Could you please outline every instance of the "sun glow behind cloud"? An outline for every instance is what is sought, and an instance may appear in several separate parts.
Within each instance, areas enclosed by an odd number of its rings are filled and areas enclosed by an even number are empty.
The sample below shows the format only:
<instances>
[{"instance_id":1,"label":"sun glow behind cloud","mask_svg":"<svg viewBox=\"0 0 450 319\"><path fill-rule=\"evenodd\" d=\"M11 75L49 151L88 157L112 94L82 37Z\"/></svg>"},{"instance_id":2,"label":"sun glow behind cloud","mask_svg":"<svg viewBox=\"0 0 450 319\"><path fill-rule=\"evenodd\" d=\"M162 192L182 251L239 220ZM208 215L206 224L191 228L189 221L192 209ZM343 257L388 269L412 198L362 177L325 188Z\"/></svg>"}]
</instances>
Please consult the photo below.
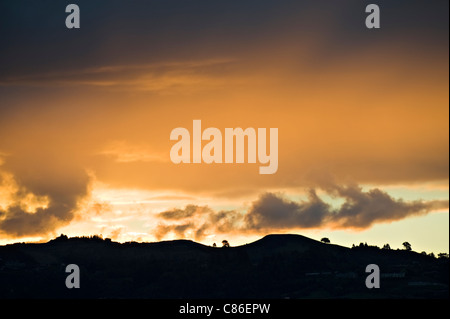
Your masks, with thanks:
<instances>
[{"instance_id":1,"label":"sun glow behind cloud","mask_svg":"<svg viewBox=\"0 0 450 319\"><path fill-rule=\"evenodd\" d=\"M5 210L12 206L17 206L26 212L30 214L36 213L37 209L47 209L49 204L49 200L48 196L42 196L34 194L25 190L21 190L14 179L13 175L5 173L1 173L0 176L0 209ZM18 192L20 195L17 196Z\"/></svg>"},{"instance_id":2,"label":"sun glow behind cloud","mask_svg":"<svg viewBox=\"0 0 450 319\"><path fill-rule=\"evenodd\" d=\"M408 218L411 229L400 227L404 222L395 221L384 225L371 227L363 230L342 232L339 228L335 229L331 224L327 226L300 228L293 226L287 229L268 228L257 231L249 229L242 233L237 226L242 224L234 224L236 229L231 228L218 219L217 225L204 227L209 217L222 212L233 214L240 212L241 216L245 216L254 204L255 197L251 196L237 198L233 200L211 196L200 196L194 193L175 191L151 191L143 189L117 189L95 180L91 185L90 196L80 206L75 218L69 225L61 227L55 232L36 237L24 237L23 240L35 241L48 240L60 233L72 236L80 236L92 234L101 234L119 242L134 241L151 241L184 238L195 240L210 245L214 242L219 243L226 238L234 245L245 244L271 232L286 233L295 232L318 239L325 234L336 243L349 246L362 238L373 239L375 234L386 232L391 228L396 230L395 238L408 238L411 230L416 228L415 221L437 228L442 226L442 218L448 218L448 209L444 209L444 216L434 212L430 216ZM434 200L446 200L445 187L436 188L406 187L393 187L392 194L402 194L404 198ZM306 190L293 189L277 190L272 191L289 200L300 203L308 199ZM343 206L343 199L331 196L326 192L318 190L317 194L335 209ZM430 251L430 247L422 243L429 241L416 235L416 241L423 250ZM186 214L183 219L167 219L169 212L176 214ZM444 241L433 245L442 251L449 250ZM3 177L3 185L14 185L12 179ZM371 186L364 186L365 191L371 190ZM6 239L1 242L6 243L15 241ZM193 207L193 211L189 214L188 207Z\"/></svg>"},{"instance_id":3,"label":"sun glow behind cloud","mask_svg":"<svg viewBox=\"0 0 450 319\"><path fill-rule=\"evenodd\" d=\"M219 243L224 239L228 239L235 245L245 244L254 240L265 234L271 233L275 228L268 228L255 231L249 228L244 233L238 228L246 226L240 222L233 222L234 228L227 225L230 220L216 219L221 213L234 214L238 212L243 217L247 214L253 204L250 197L245 201L234 201L234 204L227 199L222 202L212 198L199 198L192 194L185 194L174 192L150 192L145 190L131 189L112 189L99 183L93 188L91 200L85 207L86 212L79 214L80 219L73 222L68 226L61 228L60 231L71 236L77 236L84 235L88 231L108 237L120 242L131 241L144 241L167 240L181 238L191 239L210 245L214 242ZM409 236L410 229L402 229L400 222L395 221L368 228L344 232L338 227L336 230L332 223L328 226L300 228L293 226L288 229L280 229L275 232L282 233L297 232L318 239L326 233L336 243L349 246L362 238L374 239L374 234L380 233L380 229L386 231L390 228L396 230L397 241ZM413 190L406 188L396 188L405 194L417 199L422 194L426 194L428 198L438 200L447 198L441 193L436 193L434 197L428 192L421 190ZM417 217L409 218L409 223L413 229L416 222L422 223L431 220L439 221L448 217L445 212L443 216L433 211L429 217ZM282 196L300 202L307 199L306 195L292 190L281 193L277 192ZM335 207L340 207L342 202L333 197L328 197L326 202ZM213 215L217 224L213 226L207 222ZM443 241L438 246L443 252L448 248ZM427 245L417 241L420 247L427 250ZM389 236L385 238L379 238L374 244L387 240ZM318 192L319 196L325 198L325 192ZM281 213L279 208L276 213Z\"/></svg>"},{"instance_id":4,"label":"sun glow behind cloud","mask_svg":"<svg viewBox=\"0 0 450 319\"><path fill-rule=\"evenodd\" d=\"M425 240L425 236L408 227L420 220L448 238L448 231L441 224L448 214L448 164L448 49L435 17L430 25L426 14L414 15L415 22L385 20L389 27L372 34L360 28L361 18L346 4L325 13L315 2L263 1L256 10L241 1L207 5L203 14L180 3L180 8L161 2L148 13L153 19L129 19L133 5L117 11L114 19L124 19L119 28L103 13L91 28L81 29L77 37L58 38L59 48L24 24L13 37L39 37L30 41L9 41L0 64L0 113L0 169L3 175L0 190L0 240L46 239L63 232L71 236L98 234L121 241L166 239L186 237L208 243L226 238L234 245L255 239L269 232L297 232L314 236L331 232L348 244L350 239L368 236ZM193 119L201 119L203 127L279 127L279 171L273 176L261 177L253 165L174 165L169 158L171 130L176 127L191 128ZM297 217L310 206L328 207L314 212L339 212L341 205L368 202L371 209L365 211L380 216L388 215L370 200L376 197L393 206L404 219L372 218L362 228L340 219L314 226L267 228L245 228L244 222L255 202L283 208L287 218ZM356 184L353 198L322 189L324 181L340 187ZM85 47L86 39L96 44L82 55L74 55L76 46ZM165 218L163 212L178 212L192 215L178 220ZM223 212L239 220L241 228L224 227L237 221L224 219ZM442 240L436 236L434 244L427 239L427 251L440 247ZM384 7L403 12L403 6L386 3ZM308 198L311 188L324 203ZM260 200L266 192L275 196ZM146 7L143 1L133 9ZM51 54L61 59L49 60Z\"/></svg>"}]
</instances>

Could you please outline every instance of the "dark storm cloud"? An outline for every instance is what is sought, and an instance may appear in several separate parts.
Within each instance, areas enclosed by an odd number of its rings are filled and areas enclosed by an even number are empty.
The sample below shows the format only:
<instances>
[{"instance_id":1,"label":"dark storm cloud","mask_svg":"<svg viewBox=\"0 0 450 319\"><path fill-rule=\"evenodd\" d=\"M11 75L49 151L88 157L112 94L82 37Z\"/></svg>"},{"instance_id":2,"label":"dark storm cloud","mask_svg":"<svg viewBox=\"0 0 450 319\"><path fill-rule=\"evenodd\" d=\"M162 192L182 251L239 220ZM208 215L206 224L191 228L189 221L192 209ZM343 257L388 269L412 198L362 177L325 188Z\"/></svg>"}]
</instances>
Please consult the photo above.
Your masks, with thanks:
<instances>
[{"instance_id":1,"label":"dark storm cloud","mask_svg":"<svg viewBox=\"0 0 450 319\"><path fill-rule=\"evenodd\" d=\"M450 206L447 200L437 201L411 201L407 202L400 199L395 199L382 190L375 188L366 192L356 185L348 186L333 185L332 188L325 189L328 195L345 201L338 208L334 208L320 199L314 190L309 191L308 200L299 202L290 201L271 193L264 194L254 203L246 215L247 227L251 229L290 228L309 228L322 227L345 228L368 228L374 224L399 220L412 216L423 215L437 209L446 209Z\"/></svg>"},{"instance_id":2,"label":"dark storm cloud","mask_svg":"<svg viewBox=\"0 0 450 319\"><path fill-rule=\"evenodd\" d=\"M54 75L60 75L63 80L75 71L107 66L130 65L178 61L200 60L220 57L243 58L260 57L266 51L284 45L288 51L303 50L313 45L309 63L323 67L349 53L357 54L358 50L382 41L395 41L403 46L434 45L444 48L448 48L448 1L385 1L381 0L376 3L382 8L382 31L370 34L364 26L366 1L355 1L241 0L218 1L200 0L135 1L112 0L108 1L96 1L80 0L76 1L81 11L81 29L65 29L65 2L48 0L34 1L18 0L14 1L3 1L0 5L0 83L6 83L24 78ZM412 49L410 54L421 54Z\"/></svg>"},{"instance_id":3,"label":"dark storm cloud","mask_svg":"<svg viewBox=\"0 0 450 319\"><path fill-rule=\"evenodd\" d=\"M321 199L314 189L309 190L307 199L302 201L294 201L284 198L281 194L267 193L261 195L245 212L233 211L224 211L216 212L209 208L190 205L183 209L177 209L159 214L159 217L167 221L179 220L184 223L174 225L166 224L158 229L158 239L172 231L183 238L187 231L195 232L195 239L201 239L206 234L223 233L237 231L266 231L316 228L320 227L342 229L348 228L365 229L375 224L395 221L414 216L424 215L438 209L448 209L449 205L448 200L421 201L405 201L393 198L388 194L377 188L366 191L355 185L329 185L324 189L328 195L344 201L339 207L335 208Z\"/></svg>"},{"instance_id":4,"label":"dark storm cloud","mask_svg":"<svg viewBox=\"0 0 450 319\"><path fill-rule=\"evenodd\" d=\"M331 207L320 199L314 190L310 190L308 194L308 200L303 202L296 202L287 200L277 194L267 193L261 195L259 199L255 201L245 217L246 227L251 229L288 228L293 228L297 227L304 228L320 227L330 217Z\"/></svg>"},{"instance_id":5,"label":"dark storm cloud","mask_svg":"<svg viewBox=\"0 0 450 319\"><path fill-rule=\"evenodd\" d=\"M224 2L206 1L118 1L77 1L81 12L81 28L77 30L69 30L65 28L65 3L50 1L26 1L2 2L0 17L3 26L0 30L2 58L0 66L2 80L19 76L58 73L63 70L69 74L76 70L94 68L101 66L112 66L186 60L222 55L221 51L227 48L230 53L230 42L242 42L244 37L250 41L268 21L263 15L269 8L276 6L276 2L264 1L249 1L245 4L237 1Z\"/></svg>"},{"instance_id":6,"label":"dark storm cloud","mask_svg":"<svg viewBox=\"0 0 450 319\"><path fill-rule=\"evenodd\" d=\"M332 195L345 199L345 203L334 214L334 221L343 227L347 227L366 228L377 222L398 220L406 217L409 215L417 215L425 213L435 206L435 202L424 202L420 201L410 202L406 202L394 199L386 193L376 188L364 193L361 188L355 185L345 187L337 185L332 185L326 190Z\"/></svg>"}]
</instances>

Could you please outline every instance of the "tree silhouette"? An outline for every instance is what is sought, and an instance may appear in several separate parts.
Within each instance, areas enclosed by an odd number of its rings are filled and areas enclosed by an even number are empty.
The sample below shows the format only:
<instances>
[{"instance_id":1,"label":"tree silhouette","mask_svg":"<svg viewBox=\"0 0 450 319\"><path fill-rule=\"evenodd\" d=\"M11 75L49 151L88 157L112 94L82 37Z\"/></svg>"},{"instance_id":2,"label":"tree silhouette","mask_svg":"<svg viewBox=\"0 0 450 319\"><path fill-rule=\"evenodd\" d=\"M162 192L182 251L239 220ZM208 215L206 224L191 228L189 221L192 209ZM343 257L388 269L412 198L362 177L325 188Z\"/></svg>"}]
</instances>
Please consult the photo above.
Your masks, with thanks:
<instances>
[{"instance_id":1,"label":"tree silhouette","mask_svg":"<svg viewBox=\"0 0 450 319\"><path fill-rule=\"evenodd\" d=\"M55 238L54 240L57 241L64 241L68 240L68 236L64 234L59 235L61 236Z\"/></svg>"},{"instance_id":2,"label":"tree silhouette","mask_svg":"<svg viewBox=\"0 0 450 319\"><path fill-rule=\"evenodd\" d=\"M321 242L328 244L330 243L330 242L329 238L324 237L324 238L321 239Z\"/></svg>"},{"instance_id":3,"label":"tree silhouette","mask_svg":"<svg viewBox=\"0 0 450 319\"><path fill-rule=\"evenodd\" d=\"M383 247L383 249L390 250L391 248L389 244L385 244Z\"/></svg>"},{"instance_id":4,"label":"tree silhouette","mask_svg":"<svg viewBox=\"0 0 450 319\"><path fill-rule=\"evenodd\" d=\"M403 245L405 250L410 251L412 250L411 245L409 242L405 242L401 245Z\"/></svg>"},{"instance_id":5,"label":"tree silhouette","mask_svg":"<svg viewBox=\"0 0 450 319\"><path fill-rule=\"evenodd\" d=\"M230 247L230 245L228 241L227 240L223 240L222 242L223 246L221 247Z\"/></svg>"}]
</instances>

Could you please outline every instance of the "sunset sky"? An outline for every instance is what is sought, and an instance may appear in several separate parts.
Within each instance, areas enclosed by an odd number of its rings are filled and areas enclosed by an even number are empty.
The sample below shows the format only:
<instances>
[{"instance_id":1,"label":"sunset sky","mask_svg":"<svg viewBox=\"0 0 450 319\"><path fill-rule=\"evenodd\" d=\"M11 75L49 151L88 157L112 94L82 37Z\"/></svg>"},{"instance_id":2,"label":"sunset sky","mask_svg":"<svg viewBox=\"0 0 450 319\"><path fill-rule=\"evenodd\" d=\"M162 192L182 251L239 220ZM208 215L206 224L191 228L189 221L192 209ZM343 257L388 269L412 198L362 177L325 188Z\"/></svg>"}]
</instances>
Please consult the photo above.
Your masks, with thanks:
<instances>
[{"instance_id":1,"label":"sunset sky","mask_svg":"<svg viewBox=\"0 0 450 319\"><path fill-rule=\"evenodd\" d=\"M396 250L407 240L415 251L449 252L449 1L376 1L381 10L381 29L370 30L365 27L367 1L234 0L224 1L191 0L145 1L15 1L0 2L0 244L27 241L46 241L62 233L71 236L100 234L118 241L151 241L187 238L209 245L227 239L232 246L248 243L269 233L295 233L318 239L328 237L332 243L348 246L362 242L382 246L387 243ZM170 159L172 129L182 126L192 132L193 120L202 120L202 128L278 128L278 171L272 175L259 175L259 164L173 164ZM68 3L77 3L81 11L81 29L67 29L65 8Z\"/></svg>"}]
</instances>

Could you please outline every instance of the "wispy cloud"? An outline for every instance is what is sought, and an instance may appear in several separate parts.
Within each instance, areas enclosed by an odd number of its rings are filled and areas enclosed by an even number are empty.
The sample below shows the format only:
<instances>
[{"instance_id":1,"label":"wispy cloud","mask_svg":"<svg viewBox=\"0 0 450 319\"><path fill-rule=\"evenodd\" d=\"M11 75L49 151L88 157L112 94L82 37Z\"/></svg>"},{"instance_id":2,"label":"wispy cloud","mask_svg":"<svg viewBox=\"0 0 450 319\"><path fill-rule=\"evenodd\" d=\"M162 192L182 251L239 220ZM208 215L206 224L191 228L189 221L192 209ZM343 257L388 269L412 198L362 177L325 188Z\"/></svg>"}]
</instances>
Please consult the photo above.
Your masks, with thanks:
<instances>
[{"instance_id":1,"label":"wispy cloud","mask_svg":"<svg viewBox=\"0 0 450 319\"><path fill-rule=\"evenodd\" d=\"M192 61L181 61L163 62L151 64L107 65L95 67L91 67L75 70L66 70L37 73L14 75L0 79L0 86L50 86L54 87L73 86L101 87L106 88L141 91L166 92L183 88L188 88L193 89L197 86L201 85L203 87L218 85L220 81L217 77L217 69L234 61L233 59L219 58L211 59Z\"/></svg>"},{"instance_id":2,"label":"wispy cloud","mask_svg":"<svg viewBox=\"0 0 450 319\"><path fill-rule=\"evenodd\" d=\"M167 155L165 155L155 152L150 151L150 146L146 145L138 145L134 144L132 145L124 141L115 141L106 145L98 154L108 156L114 158L116 162L122 163L139 162L166 162L169 160Z\"/></svg>"}]
</instances>

